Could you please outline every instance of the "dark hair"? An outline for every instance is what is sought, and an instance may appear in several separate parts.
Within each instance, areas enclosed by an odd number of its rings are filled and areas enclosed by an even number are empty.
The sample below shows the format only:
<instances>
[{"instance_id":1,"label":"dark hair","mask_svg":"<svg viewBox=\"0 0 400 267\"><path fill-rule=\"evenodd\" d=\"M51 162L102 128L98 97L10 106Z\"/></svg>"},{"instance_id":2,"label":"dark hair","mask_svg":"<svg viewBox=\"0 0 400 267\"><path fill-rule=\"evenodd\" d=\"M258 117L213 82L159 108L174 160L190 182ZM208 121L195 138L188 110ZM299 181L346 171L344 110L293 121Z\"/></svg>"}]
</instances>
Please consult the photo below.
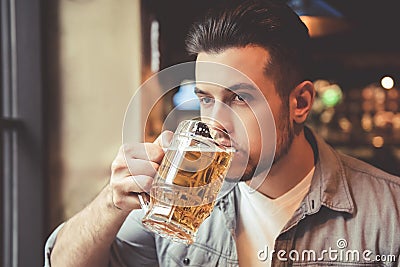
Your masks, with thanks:
<instances>
[{"instance_id":1,"label":"dark hair","mask_svg":"<svg viewBox=\"0 0 400 267\"><path fill-rule=\"evenodd\" d=\"M273 78L279 95L285 101L294 87L302 81L308 79L308 74L311 57L309 54L309 36L307 28L300 19L283 1L253 0L242 1L228 0L222 3L219 7L211 9L204 18L193 24L186 38L186 47L189 53L196 55L201 52L212 53L218 53L233 47L244 47L248 45L258 45L264 48L269 52L271 57L269 62L266 62L265 73Z\"/></svg>"}]
</instances>

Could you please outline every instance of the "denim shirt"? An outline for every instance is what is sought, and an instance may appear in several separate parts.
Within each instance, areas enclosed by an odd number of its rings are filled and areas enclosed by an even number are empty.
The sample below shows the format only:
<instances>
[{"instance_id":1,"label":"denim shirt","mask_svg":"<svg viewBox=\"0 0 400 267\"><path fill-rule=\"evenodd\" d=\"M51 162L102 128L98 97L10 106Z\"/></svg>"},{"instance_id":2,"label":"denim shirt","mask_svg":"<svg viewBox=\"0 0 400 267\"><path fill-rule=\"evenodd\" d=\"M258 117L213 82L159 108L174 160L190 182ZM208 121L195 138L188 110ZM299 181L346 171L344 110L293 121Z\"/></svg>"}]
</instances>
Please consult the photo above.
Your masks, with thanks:
<instances>
[{"instance_id":1,"label":"denim shirt","mask_svg":"<svg viewBox=\"0 0 400 267\"><path fill-rule=\"evenodd\" d=\"M277 237L274 248L263 247L252 255L262 261L272 256L272 266L400 266L400 178L386 173L363 162L335 151L320 138L305 128L307 138L313 147L316 156L315 170L310 189L300 206ZM235 239L237 211L240 195L237 185L231 191L218 201L212 213L200 227L195 242L188 246L170 241L153 234L142 227L141 220L144 214L141 210L132 211L121 228L111 248L111 266L238 266L238 258ZM49 257L59 228L49 237L45 250L45 266L50 266Z\"/></svg>"}]
</instances>

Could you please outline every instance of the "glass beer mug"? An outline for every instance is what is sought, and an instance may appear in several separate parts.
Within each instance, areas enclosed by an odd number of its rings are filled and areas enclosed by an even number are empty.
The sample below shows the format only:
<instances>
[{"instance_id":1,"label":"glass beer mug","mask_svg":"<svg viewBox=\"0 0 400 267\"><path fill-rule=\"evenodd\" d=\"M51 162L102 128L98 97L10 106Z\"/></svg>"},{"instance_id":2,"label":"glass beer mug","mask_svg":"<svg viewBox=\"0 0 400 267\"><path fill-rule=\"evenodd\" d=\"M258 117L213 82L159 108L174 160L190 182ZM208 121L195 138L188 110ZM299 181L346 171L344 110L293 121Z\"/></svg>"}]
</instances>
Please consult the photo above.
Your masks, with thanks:
<instances>
[{"instance_id":1,"label":"glass beer mug","mask_svg":"<svg viewBox=\"0 0 400 267\"><path fill-rule=\"evenodd\" d=\"M234 149L231 145L231 139L225 131L201 121L193 120L186 120L181 122L175 132L170 146L166 151L150 190L150 203L144 203L143 198L139 195L142 207L146 212L142 222L146 228L164 237L187 244L193 243L200 224L210 215L222 185L233 157Z\"/></svg>"}]
</instances>

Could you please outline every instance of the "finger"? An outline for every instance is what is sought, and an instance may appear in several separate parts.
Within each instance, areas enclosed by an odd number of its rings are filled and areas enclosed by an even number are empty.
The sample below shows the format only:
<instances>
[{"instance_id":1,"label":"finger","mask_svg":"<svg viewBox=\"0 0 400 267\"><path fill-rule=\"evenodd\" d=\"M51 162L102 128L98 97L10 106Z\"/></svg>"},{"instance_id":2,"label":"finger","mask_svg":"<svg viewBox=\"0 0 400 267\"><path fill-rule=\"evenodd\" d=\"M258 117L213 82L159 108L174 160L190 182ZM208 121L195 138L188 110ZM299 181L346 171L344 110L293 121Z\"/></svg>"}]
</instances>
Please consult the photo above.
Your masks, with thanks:
<instances>
[{"instance_id":1,"label":"finger","mask_svg":"<svg viewBox=\"0 0 400 267\"><path fill-rule=\"evenodd\" d=\"M147 192L149 191L152 185L153 179L152 177L144 175L136 175L134 176L128 176L121 179L116 179L111 181L111 185L113 189L117 192L117 195L121 196L128 195L132 192L136 193Z\"/></svg>"},{"instance_id":2,"label":"finger","mask_svg":"<svg viewBox=\"0 0 400 267\"><path fill-rule=\"evenodd\" d=\"M163 150L158 144L152 143L135 143L133 144L125 144L121 147L119 155L120 154L122 154L126 159L133 158L141 159L146 160L152 161L157 163L161 162L162 159L164 155L164 151Z\"/></svg>"},{"instance_id":3,"label":"finger","mask_svg":"<svg viewBox=\"0 0 400 267\"><path fill-rule=\"evenodd\" d=\"M120 210L130 210L142 208L141 207L140 201L138 197L138 193L131 193L129 192L125 194L117 193L115 193L119 191L113 191L112 199L114 206Z\"/></svg>"},{"instance_id":4,"label":"finger","mask_svg":"<svg viewBox=\"0 0 400 267\"><path fill-rule=\"evenodd\" d=\"M130 176L131 180L133 183L131 187L129 189L130 192L140 193L141 192L149 192L152 186L153 181L153 177L148 176L144 175L136 175L134 176Z\"/></svg>"},{"instance_id":5,"label":"finger","mask_svg":"<svg viewBox=\"0 0 400 267\"><path fill-rule=\"evenodd\" d=\"M157 144L163 148L168 148L170 146L173 136L174 133L171 131L166 130L161 133L154 142L154 144Z\"/></svg>"},{"instance_id":6,"label":"finger","mask_svg":"<svg viewBox=\"0 0 400 267\"><path fill-rule=\"evenodd\" d=\"M127 164L130 174L134 176L135 175L144 175L152 177L154 177L156 173L159 166L159 164L147 160L137 159L127 159Z\"/></svg>"}]
</instances>

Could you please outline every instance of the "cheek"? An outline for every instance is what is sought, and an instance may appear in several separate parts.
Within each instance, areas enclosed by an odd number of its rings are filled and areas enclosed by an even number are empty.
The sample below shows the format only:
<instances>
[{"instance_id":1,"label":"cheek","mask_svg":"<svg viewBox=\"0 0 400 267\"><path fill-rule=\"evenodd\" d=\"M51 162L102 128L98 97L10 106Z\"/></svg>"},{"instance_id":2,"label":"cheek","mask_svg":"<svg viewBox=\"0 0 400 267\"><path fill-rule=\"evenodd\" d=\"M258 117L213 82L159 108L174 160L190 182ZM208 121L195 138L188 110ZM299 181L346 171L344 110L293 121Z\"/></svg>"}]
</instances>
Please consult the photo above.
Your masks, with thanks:
<instances>
[{"instance_id":1,"label":"cheek","mask_svg":"<svg viewBox=\"0 0 400 267\"><path fill-rule=\"evenodd\" d=\"M274 153L275 148L277 139L276 139L278 132L276 123L278 117L280 113L276 111L279 110L279 105L275 104L276 106L265 107L265 105L259 105L254 108L255 115L252 115L254 119L250 120L251 124L249 132L251 135L250 139L251 147L251 153L256 157L260 156L260 154L262 158L267 158L271 157Z\"/></svg>"},{"instance_id":2,"label":"cheek","mask_svg":"<svg viewBox=\"0 0 400 267\"><path fill-rule=\"evenodd\" d=\"M211 116L211 109L207 108L205 108L202 106L201 105L200 112L200 116L203 117L207 117Z\"/></svg>"},{"instance_id":3,"label":"cheek","mask_svg":"<svg viewBox=\"0 0 400 267\"><path fill-rule=\"evenodd\" d=\"M250 145L250 149L253 150L258 147L260 147L260 143L261 139L259 122L255 115L251 111L247 110L242 110L237 112L239 118L235 122L235 134L240 141L242 146L248 148Z\"/></svg>"}]
</instances>

